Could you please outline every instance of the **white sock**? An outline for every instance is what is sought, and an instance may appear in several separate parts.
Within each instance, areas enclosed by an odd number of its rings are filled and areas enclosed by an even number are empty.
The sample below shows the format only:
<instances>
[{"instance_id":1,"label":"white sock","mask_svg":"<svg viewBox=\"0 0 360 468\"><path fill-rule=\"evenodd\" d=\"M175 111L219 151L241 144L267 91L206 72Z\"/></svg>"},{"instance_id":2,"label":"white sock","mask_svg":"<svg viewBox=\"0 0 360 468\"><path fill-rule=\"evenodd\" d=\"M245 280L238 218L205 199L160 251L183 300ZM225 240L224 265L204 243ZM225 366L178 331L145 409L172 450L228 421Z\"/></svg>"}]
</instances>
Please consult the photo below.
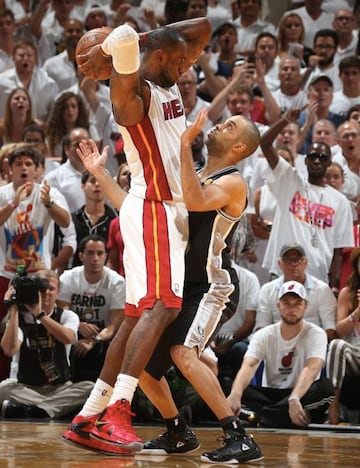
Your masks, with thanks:
<instances>
[{"instance_id":1,"label":"white sock","mask_svg":"<svg viewBox=\"0 0 360 468\"><path fill-rule=\"evenodd\" d=\"M84 416L91 416L100 413L108 404L112 395L114 388L98 378L93 388L89 396L79 414L79 415Z\"/></svg>"},{"instance_id":2,"label":"white sock","mask_svg":"<svg viewBox=\"0 0 360 468\"><path fill-rule=\"evenodd\" d=\"M138 382L139 380L129 375L123 374L119 374L114 389L112 396L111 396L109 404L112 404L121 399L125 399L131 404Z\"/></svg>"}]
</instances>

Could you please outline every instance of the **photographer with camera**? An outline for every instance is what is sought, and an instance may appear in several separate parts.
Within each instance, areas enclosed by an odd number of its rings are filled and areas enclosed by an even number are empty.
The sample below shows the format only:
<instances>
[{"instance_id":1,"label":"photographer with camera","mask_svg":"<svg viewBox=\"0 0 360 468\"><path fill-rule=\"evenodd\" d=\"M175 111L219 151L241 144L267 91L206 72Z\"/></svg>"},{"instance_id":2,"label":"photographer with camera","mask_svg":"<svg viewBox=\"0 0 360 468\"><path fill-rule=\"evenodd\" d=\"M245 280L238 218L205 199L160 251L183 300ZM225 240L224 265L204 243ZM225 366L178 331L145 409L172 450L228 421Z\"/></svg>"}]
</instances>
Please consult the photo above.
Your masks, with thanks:
<instances>
[{"instance_id":1,"label":"photographer with camera","mask_svg":"<svg viewBox=\"0 0 360 468\"><path fill-rule=\"evenodd\" d=\"M73 311L57 307L56 302L59 289L59 279L57 274L51 270L43 270L36 276L28 276L23 272L16 275L5 294L4 302L8 309L8 320L0 344L5 355L12 358L10 377L0 383L0 399L1 405L0 414L1 418L24 418L33 417L58 418L71 412L80 406L86 399L93 385L92 381L83 381L75 384L70 381L70 372L69 357L71 345L76 342L79 323L78 317Z\"/></svg>"}]
</instances>

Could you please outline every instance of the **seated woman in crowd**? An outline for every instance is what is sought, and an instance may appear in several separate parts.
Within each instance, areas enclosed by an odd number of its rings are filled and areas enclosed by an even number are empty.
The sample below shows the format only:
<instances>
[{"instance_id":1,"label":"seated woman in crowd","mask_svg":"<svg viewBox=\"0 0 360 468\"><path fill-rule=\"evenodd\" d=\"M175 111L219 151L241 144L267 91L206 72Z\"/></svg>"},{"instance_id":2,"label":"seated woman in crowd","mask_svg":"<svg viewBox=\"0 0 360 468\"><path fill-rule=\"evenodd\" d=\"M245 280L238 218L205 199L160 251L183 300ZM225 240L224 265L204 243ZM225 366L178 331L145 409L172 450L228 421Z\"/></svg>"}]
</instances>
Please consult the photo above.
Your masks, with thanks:
<instances>
[{"instance_id":1,"label":"seated woman in crowd","mask_svg":"<svg viewBox=\"0 0 360 468\"><path fill-rule=\"evenodd\" d=\"M360 272L360 248L358 247L351 253L352 272L345 287L340 291L338 299L337 318L336 332L339 338L331 341L328 352L326 368L327 376L332 382L335 388L335 399L329 407L329 422L336 425L339 421L340 411L340 399L341 391L345 376L360 378Z\"/></svg>"}]
</instances>

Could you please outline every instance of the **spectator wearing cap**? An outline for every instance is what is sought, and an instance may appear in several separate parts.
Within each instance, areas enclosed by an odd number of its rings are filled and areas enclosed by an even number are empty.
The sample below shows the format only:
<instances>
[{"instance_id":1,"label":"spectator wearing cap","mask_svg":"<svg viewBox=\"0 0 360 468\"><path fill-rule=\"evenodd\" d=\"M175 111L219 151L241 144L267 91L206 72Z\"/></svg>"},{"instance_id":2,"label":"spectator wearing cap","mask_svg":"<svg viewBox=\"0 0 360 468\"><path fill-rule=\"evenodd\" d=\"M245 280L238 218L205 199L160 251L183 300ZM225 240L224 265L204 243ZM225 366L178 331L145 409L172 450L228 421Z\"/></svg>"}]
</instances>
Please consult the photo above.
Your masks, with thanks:
<instances>
[{"instance_id":1,"label":"spectator wearing cap","mask_svg":"<svg viewBox=\"0 0 360 468\"><path fill-rule=\"evenodd\" d=\"M307 297L305 287L297 281L288 281L283 283L278 292L277 301L280 317L280 321L255 332L251 340L240 369L235 379L228 400L235 414L241 414L242 404L255 413L253 417L261 426L290 428L295 426L305 428L311 423L325 423L327 409L334 397L334 388L329 379L319 377L325 363L327 344L326 333L318 326L305 320L304 316L307 306ZM264 367L261 386L249 385L258 367L263 360Z\"/></svg>"},{"instance_id":2,"label":"spectator wearing cap","mask_svg":"<svg viewBox=\"0 0 360 468\"><path fill-rule=\"evenodd\" d=\"M108 24L106 13L104 7L96 4L94 4L87 8L85 12L84 24L86 32L92 29L103 27Z\"/></svg>"},{"instance_id":3,"label":"spectator wearing cap","mask_svg":"<svg viewBox=\"0 0 360 468\"><path fill-rule=\"evenodd\" d=\"M336 128L345 120L345 117L329 110L333 99L333 83L330 77L324 74L314 77L309 86L308 93L308 107L301 112L298 122L301 127L301 143L304 142L300 152L305 154L312 140L313 130L314 125L321 119L326 119L331 121Z\"/></svg>"},{"instance_id":4,"label":"spectator wearing cap","mask_svg":"<svg viewBox=\"0 0 360 468\"><path fill-rule=\"evenodd\" d=\"M326 185L324 177L327 169L331 162L331 150L325 142L314 142L309 146L305 159L308 175L307 180L300 176L285 159L279 157L277 150L272 146L277 134L291 121L296 121L299 116L301 109L291 109L279 120L268 129L261 137L261 148L269 166L267 179L278 205L274 216L272 228L264 258L263 266L278 276L281 272L278 262L281 246L290 242L295 242L303 246L308 258L308 273L326 282L333 288L338 288L339 284L341 265L341 251L343 247L352 247L354 242L351 207L346 197L334 188Z\"/></svg>"},{"instance_id":5,"label":"spectator wearing cap","mask_svg":"<svg viewBox=\"0 0 360 468\"><path fill-rule=\"evenodd\" d=\"M314 43L313 45L314 55L309 56L307 73L311 72L306 85L306 89L316 76L327 75L331 80L333 84L333 88L335 92L341 89L341 82L339 76L339 70L337 65L334 60L336 51L339 43L339 38L336 32L331 29L322 29L317 31L314 38Z\"/></svg>"},{"instance_id":6,"label":"spectator wearing cap","mask_svg":"<svg viewBox=\"0 0 360 468\"><path fill-rule=\"evenodd\" d=\"M307 305L304 317L307 321L312 323L322 328L326 332L329 342L336 337L336 299L328 284L320 280L314 276L306 272L308 262L305 251L302 245L295 243L289 243L282 246L280 252L280 256L278 260L279 267L282 273L278 278L263 285L260 290L256 318L255 330L259 329L278 322L281 318L277 304L278 294L283 284L289 281L296 281L304 286L307 298Z\"/></svg>"}]
</instances>

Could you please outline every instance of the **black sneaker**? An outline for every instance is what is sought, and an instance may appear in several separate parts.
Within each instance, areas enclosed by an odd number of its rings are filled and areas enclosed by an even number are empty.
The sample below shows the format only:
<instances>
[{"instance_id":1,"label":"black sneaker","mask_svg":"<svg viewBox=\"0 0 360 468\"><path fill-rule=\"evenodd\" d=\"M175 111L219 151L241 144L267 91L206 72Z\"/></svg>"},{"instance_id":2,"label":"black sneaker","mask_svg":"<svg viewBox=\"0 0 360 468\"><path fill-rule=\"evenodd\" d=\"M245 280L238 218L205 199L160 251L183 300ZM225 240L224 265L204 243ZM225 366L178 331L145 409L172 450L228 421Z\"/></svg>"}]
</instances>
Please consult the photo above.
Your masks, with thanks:
<instances>
[{"instance_id":1,"label":"black sneaker","mask_svg":"<svg viewBox=\"0 0 360 468\"><path fill-rule=\"evenodd\" d=\"M143 449L138 453L141 454L165 455L167 454L179 454L191 452L200 447L200 444L193 431L188 427L182 432L168 431L161 435L157 438L149 441L144 444Z\"/></svg>"},{"instance_id":2,"label":"black sneaker","mask_svg":"<svg viewBox=\"0 0 360 468\"><path fill-rule=\"evenodd\" d=\"M206 452L202 454L201 461L213 463L232 464L261 460L263 456L262 452L251 436L243 435L233 431L225 432L225 436L220 438L224 441L224 446L211 452Z\"/></svg>"}]
</instances>

